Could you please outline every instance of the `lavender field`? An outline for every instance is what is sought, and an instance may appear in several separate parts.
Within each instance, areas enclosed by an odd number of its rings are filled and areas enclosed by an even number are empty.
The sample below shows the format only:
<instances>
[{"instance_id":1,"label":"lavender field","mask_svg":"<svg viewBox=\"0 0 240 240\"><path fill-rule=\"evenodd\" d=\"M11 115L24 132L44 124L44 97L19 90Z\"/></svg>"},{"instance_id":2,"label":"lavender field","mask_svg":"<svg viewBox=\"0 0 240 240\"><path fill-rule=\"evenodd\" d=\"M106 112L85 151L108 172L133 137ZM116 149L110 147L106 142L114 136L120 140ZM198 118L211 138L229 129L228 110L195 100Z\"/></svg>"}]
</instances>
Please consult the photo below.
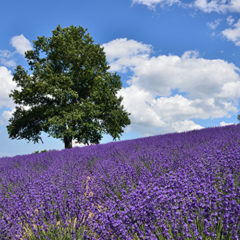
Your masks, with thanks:
<instances>
[{"instance_id":1,"label":"lavender field","mask_svg":"<svg viewBox=\"0 0 240 240\"><path fill-rule=\"evenodd\" d=\"M233 125L224 127L211 128L183 133L170 134L120 142L56 151L0 159L0 239L60 239L64 240L77 239L99 239L103 240L114 239L124 240L159 239L240 239L240 125Z\"/></svg>"}]
</instances>

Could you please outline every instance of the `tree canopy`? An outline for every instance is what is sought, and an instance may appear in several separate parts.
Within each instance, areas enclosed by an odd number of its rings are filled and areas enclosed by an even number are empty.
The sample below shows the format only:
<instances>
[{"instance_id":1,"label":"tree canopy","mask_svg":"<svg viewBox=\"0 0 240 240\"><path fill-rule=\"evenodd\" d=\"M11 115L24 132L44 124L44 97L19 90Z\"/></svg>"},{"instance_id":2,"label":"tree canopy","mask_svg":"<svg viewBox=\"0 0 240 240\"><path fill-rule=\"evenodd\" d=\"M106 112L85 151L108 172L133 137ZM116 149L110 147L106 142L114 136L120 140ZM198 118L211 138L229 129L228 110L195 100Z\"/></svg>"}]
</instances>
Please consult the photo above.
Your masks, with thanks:
<instances>
[{"instance_id":1,"label":"tree canopy","mask_svg":"<svg viewBox=\"0 0 240 240\"><path fill-rule=\"evenodd\" d=\"M42 36L33 41L33 50L28 51L24 54L29 66L27 70L21 66L17 66L12 79L17 83L17 88L12 91L10 95L13 99L16 105L16 109L9 121L11 122L7 127L10 138L15 139L25 139L36 143L42 140L41 133L44 132L55 138L61 139L64 143L66 148L71 148L73 139L83 144L97 143L101 140L103 134L110 134L114 140L120 137L123 132L124 127L130 124L129 115L121 104L123 97L117 97L117 93L122 87L120 76L116 73L108 72L109 68L103 48L99 44L95 44L91 36L80 26L72 26L64 28L58 27L52 31L52 36L48 37Z\"/></svg>"}]
</instances>

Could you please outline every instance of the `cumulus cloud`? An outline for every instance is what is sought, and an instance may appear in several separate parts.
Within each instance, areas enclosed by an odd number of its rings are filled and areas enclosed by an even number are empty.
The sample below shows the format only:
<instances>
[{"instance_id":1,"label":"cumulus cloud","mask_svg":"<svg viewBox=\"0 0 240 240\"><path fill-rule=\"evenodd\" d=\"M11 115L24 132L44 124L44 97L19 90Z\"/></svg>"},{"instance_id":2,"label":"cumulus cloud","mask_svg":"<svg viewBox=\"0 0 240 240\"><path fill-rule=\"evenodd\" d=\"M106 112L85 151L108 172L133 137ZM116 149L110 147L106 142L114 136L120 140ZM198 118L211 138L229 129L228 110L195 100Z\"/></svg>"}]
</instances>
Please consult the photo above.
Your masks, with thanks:
<instances>
[{"instance_id":1,"label":"cumulus cloud","mask_svg":"<svg viewBox=\"0 0 240 240\"><path fill-rule=\"evenodd\" d=\"M32 46L29 40L22 34L20 35L19 35L12 37L10 42L13 47L15 48L18 53L24 56L25 52L32 49Z\"/></svg>"},{"instance_id":2,"label":"cumulus cloud","mask_svg":"<svg viewBox=\"0 0 240 240\"><path fill-rule=\"evenodd\" d=\"M221 13L232 12L240 12L240 1L238 0L199 0L195 0L195 1L193 4L194 7L198 8L203 11L208 13L213 12Z\"/></svg>"},{"instance_id":3,"label":"cumulus cloud","mask_svg":"<svg viewBox=\"0 0 240 240\"><path fill-rule=\"evenodd\" d=\"M237 23L234 24L232 28L224 29L226 30L222 31L223 36L224 36L229 40L234 42L236 46L240 46L240 18Z\"/></svg>"},{"instance_id":4,"label":"cumulus cloud","mask_svg":"<svg viewBox=\"0 0 240 240\"><path fill-rule=\"evenodd\" d=\"M151 9L153 9L157 6L155 5L162 5L160 6L167 5L172 6L173 4L180 3L180 1L178 0L133 0L132 3L134 4L138 3L136 4L141 4L145 5Z\"/></svg>"},{"instance_id":5,"label":"cumulus cloud","mask_svg":"<svg viewBox=\"0 0 240 240\"><path fill-rule=\"evenodd\" d=\"M233 125L235 123L229 122L231 123L224 122L226 121L221 121L220 123L220 127L221 126Z\"/></svg>"},{"instance_id":6,"label":"cumulus cloud","mask_svg":"<svg viewBox=\"0 0 240 240\"><path fill-rule=\"evenodd\" d=\"M87 144L80 143L75 140L73 140L72 145L74 147L82 147L92 145L96 145L94 143L92 144L87 145Z\"/></svg>"},{"instance_id":7,"label":"cumulus cloud","mask_svg":"<svg viewBox=\"0 0 240 240\"><path fill-rule=\"evenodd\" d=\"M14 54L15 56L16 52L21 54L22 55L24 55L25 51L32 49L32 47L30 41L22 35L18 35L20 36L16 36L12 37L10 42L13 47L17 49L14 53L8 50L0 50L0 64L3 66L0 66L0 81L1 85L0 90L0 111L3 107L10 110L5 110L1 113L0 118L0 122L1 124L5 124L14 112L14 104L12 100L9 96L11 90L16 89L16 84L12 81L13 77L10 70L7 67L11 68L16 66L16 63L14 59Z\"/></svg>"},{"instance_id":8,"label":"cumulus cloud","mask_svg":"<svg viewBox=\"0 0 240 240\"><path fill-rule=\"evenodd\" d=\"M210 29L215 30L219 25L221 21L221 19L217 19L212 22L208 22L207 24Z\"/></svg>"},{"instance_id":9,"label":"cumulus cloud","mask_svg":"<svg viewBox=\"0 0 240 240\"><path fill-rule=\"evenodd\" d=\"M240 83L239 81L236 81L232 82L227 82L222 85L221 90L221 91L218 95L218 97L225 98L225 99L229 98L233 98L235 99L239 98L240 94Z\"/></svg>"},{"instance_id":10,"label":"cumulus cloud","mask_svg":"<svg viewBox=\"0 0 240 240\"><path fill-rule=\"evenodd\" d=\"M193 7L203 11L204 12L208 13L215 12L219 13L234 12L240 12L240 1L238 0L196 0L188 1L186 4L186 1L180 0L132 0L133 5L134 4L136 3L146 5L148 8L153 9L158 5L162 6L166 5L171 6L175 4L178 4L179 6L188 7Z\"/></svg>"},{"instance_id":11,"label":"cumulus cloud","mask_svg":"<svg viewBox=\"0 0 240 240\"><path fill-rule=\"evenodd\" d=\"M7 50L1 50L0 48L0 64L7 67L13 68L17 65L16 64L14 57L16 53L18 53L24 56L24 54L27 50L31 50L32 48L30 41L22 35L18 35L11 38L10 42L12 46L17 50L14 52Z\"/></svg>"},{"instance_id":12,"label":"cumulus cloud","mask_svg":"<svg viewBox=\"0 0 240 240\"><path fill-rule=\"evenodd\" d=\"M12 58L14 54L8 50L0 50L0 64L1 64L7 67L15 67L16 65L15 61Z\"/></svg>"},{"instance_id":13,"label":"cumulus cloud","mask_svg":"<svg viewBox=\"0 0 240 240\"><path fill-rule=\"evenodd\" d=\"M235 21L233 17L231 15L227 17L226 20L229 26L230 25L231 26L234 22Z\"/></svg>"},{"instance_id":14,"label":"cumulus cloud","mask_svg":"<svg viewBox=\"0 0 240 240\"><path fill-rule=\"evenodd\" d=\"M0 81L1 85L0 90L0 109L3 107L11 108L13 107L13 103L9 97L10 91L16 87L16 85L12 80L12 76L11 71L6 68L7 67L1 66L0 67Z\"/></svg>"},{"instance_id":15,"label":"cumulus cloud","mask_svg":"<svg viewBox=\"0 0 240 240\"><path fill-rule=\"evenodd\" d=\"M202 128L201 126L195 123L193 119L223 118L237 112L237 100L240 96L240 91L238 91L240 83L239 68L232 64L220 59L209 60L199 57L198 51L186 51L182 56L172 55L167 55L151 56L152 47L133 40L121 39L117 39L103 45L113 71L131 71L132 75L128 82L129 86L120 90L118 94L123 96L123 104L127 110L131 115L132 126L133 130L140 132L144 135L168 132L183 131ZM120 48L132 49L124 53Z\"/></svg>"},{"instance_id":16,"label":"cumulus cloud","mask_svg":"<svg viewBox=\"0 0 240 240\"><path fill-rule=\"evenodd\" d=\"M127 68L130 68L135 66L139 64L140 61L144 61L149 55L151 53L152 49L151 45L145 44L132 40L128 40L125 38L121 38L112 41L106 44L103 44L104 49L107 56L108 61L111 63L111 70L113 71L117 71L126 72Z\"/></svg>"},{"instance_id":17,"label":"cumulus cloud","mask_svg":"<svg viewBox=\"0 0 240 240\"><path fill-rule=\"evenodd\" d=\"M82 143L78 143L75 139L72 143L72 146L75 147L82 147L86 146L86 145Z\"/></svg>"},{"instance_id":18,"label":"cumulus cloud","mask_svg":"<svg viewBox=\"0 0 240 240\"><path fill-rule=\"evenodd\" d=\"M173 127L176 132L182 132L194 130L198 129L202 129L203 127L201 125L197 124L190 120L185 120L183 121L177 121L173 123Z\"/></svg>"},{"instance_id":19,"label":"cumulus cloud","mask_svg":"<svg viewBox=\"0 0 240 240\"><path fill-rule=\"evenodd\" d=\"M11 110L7 110L3 111L1 116L0 121L1 124L0 125L2 124L3 125L7 123L8 121L12 116L15 110L15 108Z\"/></svg>"},{"instance_id":20,"label":"cumulus cloud","mask_svg":"<svg viewBox=\"0 0 240 240\"><path fill-rule=\"evenodd\" d=\"M150 57L136 65L133 69L135 74L131 81L132 84L136 84L141 87L161 96L170 96L172 89L177 89L181 92L187 92L190 98L195 98L204 99L209 96L218 92L224 83L228 82L230 80L235 81L239 80L239 76L236 70L240 70L235 65L219 59L211 60L196 57L195 52L192 53L188 51L181 56L168 55L162 55L155 57Z\"/></svg>"}]
</instances>

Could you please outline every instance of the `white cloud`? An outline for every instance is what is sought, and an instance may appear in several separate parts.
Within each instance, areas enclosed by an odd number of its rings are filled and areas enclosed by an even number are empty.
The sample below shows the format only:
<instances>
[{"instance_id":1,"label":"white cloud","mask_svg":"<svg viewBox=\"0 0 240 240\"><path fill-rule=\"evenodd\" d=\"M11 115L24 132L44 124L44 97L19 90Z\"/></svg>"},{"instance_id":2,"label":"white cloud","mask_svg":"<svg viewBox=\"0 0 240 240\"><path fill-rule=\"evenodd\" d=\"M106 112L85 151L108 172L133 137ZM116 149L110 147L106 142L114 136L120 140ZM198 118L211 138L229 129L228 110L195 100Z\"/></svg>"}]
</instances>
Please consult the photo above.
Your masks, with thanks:
<instances>
[{"instance_id":1,"label":"white cloud","mask_svg":"<svg viewBox=\"0 0 240 240\"><path fill-rule=\"evenodd\" d=\"M228 16L226 20L229 26L230 25L231 26L234 22L235 21L233 17L231 15L229 16Z\"/></svg>"},{"instance_id":2,"label":"white cloud","mask_svg":"<svg viewBox=\"0 0 240 240\"><path fill-rule=\"evenodd\" d=\"M126 88L121 89L118 94L122 96L123 96L123 103L125 107L127 107L128 111L130 111L133 123L140 123L148 126L150 125L156 127L160 127L164 125L164 123L158 115L154 108L156 106L156 102L153 95L150 92L138 87L139 86L133 85L131 86Z\"/></svg>"},{"instance_id":3,"label":"white cloud","mask_svg":"<svg viewBox=\"0 0 240 240\"><path fill-rule=\"evenodd\" d=\"M17 52L24 56L25 52L32 49L32 46L30 42L27 38L25 38L23 34L20 35L12 37L10 42L12 46L16 49Z\"/></svg>"},{"instance_id":4,"label":"white cloud","mask_svg":"<svg viewBox=\"0 0 240 240\"><path fill-rule=\"evenodd\" d=\"M238 0L199 0L195 0L193 6L200 9L201 10L208 13L213 12L221 13L232 12L240 12L240 1Z\"/></svg>"},{"instance_id":5,"label":"white cloud","mask_svg":"<svg viewBox=\"0 0 240 240\"><path fill-rule=\"evenodd\" d=\"M172 6L173 4L180 3L180 1L178 0L133 0L132 3L135 4L136 4L136 3L145 5L151 9L154 9L158 4L164 6L162 5L167 5Z\"/></svg>"},{"instance_id":6,"label":"white cloud","mask_svg":"<svg viewBox=\"0 0 240 240\"><path fill-rule=\"evenodd\" d=\"M235 123L230 122L232 123L226 123L228 122L221 121L220 123L220 127L221 126L233 125Z\"/></svg>"},{"instance_id":7,"label":"white cloud","mask_svg":"<svg viewBox=\"0 0 240 240\"><path fill-rule=\"evenodd\" d=\"M0 125L4 125L8 123L9 120L12 116L16 109L15 105L13 104L11 104L11 107L7 107L11 110L4 110L0 116ZM21 106L24 110L28 110L32 107L26 106Z\"/></svg>"},{"instance_id":8,"label":"white cloud","mask_svg":"<svg viewBox=\"0 0 240 240\"><path fill-rule=\"evenodd\" d=\"M0 50L0 64L1 64L7 67L15 67L16 65L15 61L12 58L14 54L8 50Z\"/></svg>"},{"instance_id":9,"label":"white cloud","mask_svg":"<svg viewBox=\"0 0 240 240\"><path fill-rule=\"evenodd\" d=\"M218 96L222 98L236 98L236 99L240 97L240 82L238 81L234 81L236 82L227 82L222 85L221 91Z\"/></svg>"},{"instance_id":10,"label":"white cloud","mask_svg":"<svg viewBox=\"0 0 240 240\"><path fill-rule=\"evenodd\" d=\"M193 7L201 10L204 12L208 13L215 12L219 13L234 12L240 12L240 1L238 0L193 0L188 2L190 3L186 3L186 1L176 0L132 0L133 5L134 4L136 3L146 5L148 8L153 9L158 5L162 6L167 5L172 6L173 4L177 4L184 7Z\"/></svg>"},{"instance_id":11,"label":"white cloud","mask_svg":"<svg viewBox=\"0 0 240 240\"><path fill-rule=\"evenodd\" d=\"M72 143L72 146L75 147L82 147L86 145L82 143L78 143L75 139Z\"/></svg>"},{"instance_id":12,"label":"white cloud","mask_svg":"<svg viewBox=\"0 0 240 240\"><path fill-rule=\"evenodd\" d=\"M7 110L3 111L2 116L2 117L6 123L10 118L11 118L15 110L15 108L11 110Z\"/></svg>"},{"instance_id":13,"label":"white cloud","mask_svg":"<svg viewBox=\"0 0 240 240\"><path fill-rule=\"evenodd\" d=\"M82 147L87 146L94 145L96 144L89 144L89 145L77 142L77 140L73 140L72 145L74 147Z\"/></svg>"},{"instance_id":14,"label":"white cloud","mask_svg":"<svg viewBox=\"0 0 240 240\"><path fill-rule=\"evenodd\" d=\"M223 32L222 30L222 34L229 40L234 42L236 46L240 46L240 18L237 23L233 25L233 28L229 28L224 30Z\"/></svg>"},{"instance_id":15,"label":"white cloud","mask_svg":"<svg viewBox=\"0 0 240 240\"><path fill-rule=\"evenodd\" d=\"M0 66L0 81L1 85L0 90L0 109L3 107L9 107L9 108L13 107L13 103L9 97L10 91L16 87L16 85L12 80L12 76L11 71L9 71L6 67L2 66Z\"/></svg>"},{"instance_id":16,"label":"white cloud","mask_svg":"<svg viewBox=\"0 0 240 240\"><path fill-rule=\"evenodd\" d=\"M183 121L178 121L173 123L173 127L175 131L180 132L188 131L192 130L201 129L204 128L198 124L197 124L190 120L185 120Z\"/></svg>"},{"instance_id":17,"label":"white cloud","mask_svg":"<svg viewBox=\"0 0 240 240\"><path fill-rule=\"evenodd\" d=\"M132 75L128 82L129 86L120 90L118 94L123 96L123 104L127 110L131 115L132 126L133 130L140 132L144 135L151 135L159 133L191 130L201 128L199 124L194 123L194 119L223 118L237 112L237 100L240 96L240 91L238 91L240 84L240 77L238 73L240 69L233 64L220 59L209 60L199 57L198 51L187 51L182 56L168 55L151 56L151 46L133 40L121 39L116 39L104 45L108 61L109 61L113 71L124 71L128 70L132 71ZM115 49L122 49L124 41L124 48L130 50L123 54L123 51L119 51L119 56Z\"/></svg>"},{"instance_id":18,"label":"white cloud","mask_svg":"<svg viewBox=\"0 0 240 240\"><path fill-rule=\"evenodd\" d=\"M191 101L179 95L172 97L162 97L157 99L148 91L143 90L145 89L139 89L137 86L133 85L122 90L119 93L119 95L123 96L123 104L127 110L127 111L131 113L131 127L134 131L139 132L144 136L152 135L156 135L157 133L161 133L178 132L195 129L200 129L202 126L195 124L193 121L185 119L198 114L196 113L202 110L194 109L191 105Z\"/></svg>"},{"instance_id":19,"label":"white cloud","mask_svg":"<svg viewBox=\"0 0 240 240\"><path fill-rule=\"evenodd\" d=\"M217 19L212 22L208 22L207 24L210 29L215 30L219 25L221 21L221 19Z\"/></svg>"},{"instance_id":20,"label":"white cloud","mask_svg":"<svg viewBox=\"0 0 240 240\"><path fill-rule=\"evenodd\" d=\"M18 35L11 38L10 42L11 44L16 50L15 52L12 52L8 50L0 50L0 64L11 68L16 66L16 63L14 59L14 55L17 53L18 53L24 56L24 54L27 50L31 50L32 48L30 41L22 35Z\"/></svg>"},{"instance_id":21,"label":"white cloud","mask_svg":"<svg viewBox=\"0 0 240 240\"><path fill-rule=\"evenodd\" d=\"M152 49L151 45L144 44L133 40L128 40L125 38L121 38L112 41L106 44L103 44L104 50L105 52L108 57L108 61L111 62L111 70L114 71L118 71L125 72L127 68L131 68L131 66L133 67L139 63L140 61L144 61L149 55L151 53Z\"/></svg>"},{"instance_id":22,"label":"white cloud","mask_svg":"<svg viewBox=\"0 0 240 240\"><path fill-rule=\"evenodd\" d=\"M0 57L6 58L10 58L13 56L13 52L12 54L9 50L0 50Z\"/></svg>"},{"instance_id":23,"label":"white cloud","mask_svg":"<svg viewBox=\"0 0 240 240\"><path fill-rule=\"evenodd\" d=\"M0 67L0 85L1 83L0 92L0 109L5 108L12 109L10 110L4 110L0 116L0 122L1 124L5 124L11 116L15 110L14 108L14 104L13 100L9 97L10 91L16 88L16 83L12 81L13 77L11 73L11 72L7 67L13 67L17 66L13 58L16 53L17 52L23 55L26 50L32 49L30 41L23 36L24 35L18 35L20 36L15 36L11 39L10 44L11 42L12 46L16 48L16 52L12 52L8 50L0 50L0 64L4 65Z\"/></svg>"},{"instance_id":24,"label":"white cloud","mask_svg":"<svg viewBox=\"0 0 240 240\"><path fill-rule=\"evenodd\" d=\"M195 55L189 55L188 51L180 57L172 55L161 55L157 57L150 57L145 59L145 61L140 61L133 69L135 74L131 81L132 84L136 84L141 87L161 96L170 96L172 89L178 89L182 92L188 92L190 98L205 98L213 94L218 93L223 83L229 82L229 78L233 81L239 80L239 75L234 71L239 69L236 66L219 59L211 60L196 57Z\"/></svg>"}]
</instances>

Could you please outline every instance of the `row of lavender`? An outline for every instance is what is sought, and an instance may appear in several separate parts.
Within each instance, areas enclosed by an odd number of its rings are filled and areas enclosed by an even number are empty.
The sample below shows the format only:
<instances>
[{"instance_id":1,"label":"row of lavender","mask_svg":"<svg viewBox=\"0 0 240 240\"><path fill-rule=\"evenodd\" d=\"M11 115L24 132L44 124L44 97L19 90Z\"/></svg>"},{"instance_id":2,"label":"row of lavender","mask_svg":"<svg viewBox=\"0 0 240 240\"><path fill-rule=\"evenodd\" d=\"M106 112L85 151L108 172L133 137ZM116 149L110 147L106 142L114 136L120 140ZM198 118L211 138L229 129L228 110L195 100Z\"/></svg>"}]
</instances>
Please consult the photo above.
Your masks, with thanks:
<instances>
[{"instance_id":1,"label":"row of lavender","mask_svg":"<svg viewBox=\"0 0 240 240\"><path fill-rule=\"evenodd\" d=\"M0 159L0 239L100 239L104 240L111 239L130 240L153 239L240 239L240 125L233 125L178 134L172 134L86 147L21 156Z\"/></svg>"}]
</instances>

